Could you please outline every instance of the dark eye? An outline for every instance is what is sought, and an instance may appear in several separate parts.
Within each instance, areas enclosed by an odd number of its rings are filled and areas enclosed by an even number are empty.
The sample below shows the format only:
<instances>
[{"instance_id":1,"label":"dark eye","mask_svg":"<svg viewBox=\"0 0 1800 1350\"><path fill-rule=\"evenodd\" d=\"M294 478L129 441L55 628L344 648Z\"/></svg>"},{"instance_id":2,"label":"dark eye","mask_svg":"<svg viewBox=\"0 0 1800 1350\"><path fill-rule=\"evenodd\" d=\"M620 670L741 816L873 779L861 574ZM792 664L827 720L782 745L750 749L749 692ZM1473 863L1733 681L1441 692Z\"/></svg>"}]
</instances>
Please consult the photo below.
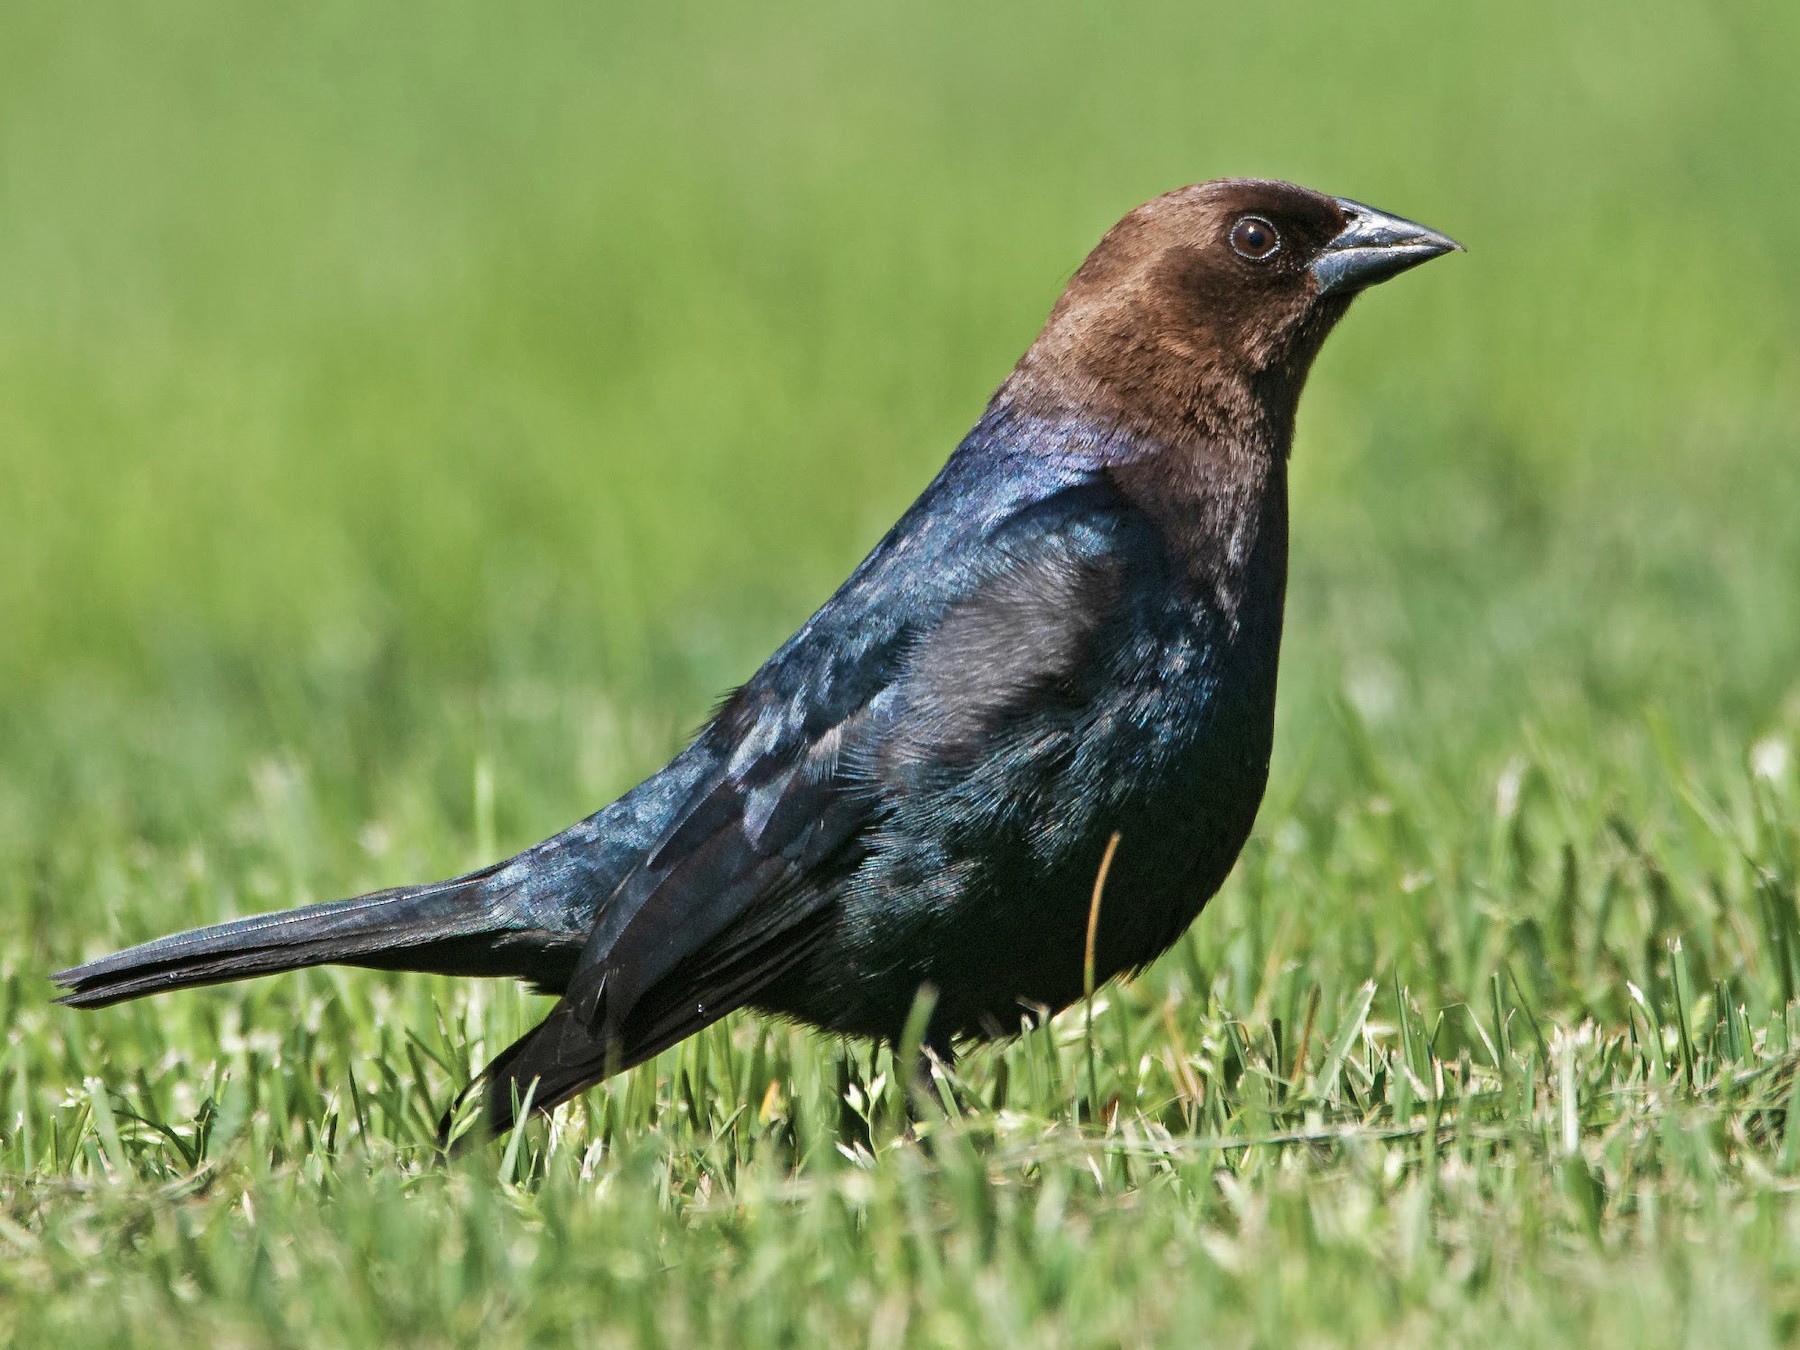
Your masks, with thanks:
<instances>
[{"instance_id":1,"label":"dark eye","mask_svg":"<svg viewBox=\"0 0 1800 1350\"><path fill-rule=\"evenodd\" d=\"M1252 261L1263 261L1274 255L1281 247L1280 234L1268 220L1255 216L1244 216L1234 224L1229 237L1230 246L1241 256Z\"/></svg>"}]
</instances>

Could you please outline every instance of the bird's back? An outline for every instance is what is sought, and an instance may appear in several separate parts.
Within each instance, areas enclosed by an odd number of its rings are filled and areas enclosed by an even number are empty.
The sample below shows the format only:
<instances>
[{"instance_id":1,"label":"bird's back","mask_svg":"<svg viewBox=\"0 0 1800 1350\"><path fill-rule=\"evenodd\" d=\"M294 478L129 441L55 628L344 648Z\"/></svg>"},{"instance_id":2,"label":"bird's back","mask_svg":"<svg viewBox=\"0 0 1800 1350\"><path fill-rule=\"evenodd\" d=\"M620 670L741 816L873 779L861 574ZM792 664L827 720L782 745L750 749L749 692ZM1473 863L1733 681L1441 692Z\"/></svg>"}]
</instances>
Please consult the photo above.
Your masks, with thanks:
<instances>
[{"instance_id":1,"label":"bird's back","mask_svg":"<svg viewBox=\"0 0 1800 1350\"><path fill-rule=\"evenodd\" d=\"M757 996L760 1005L843 1031L895 1036L922 983L937 990L936 1035L1012 1033L1028 1007L1061 1007L1079 995L1091 888L1111 834L1121 836L1102 909L1097 956L1099 978L1146 963L1168 947L1222 882L1252 825L1267 777L1286 564L1285 462L1263 455L1237 465L1236 512L1209 531L1170 531L1171 512L1183 519L1179 484L1157 484L1154 510L1143 505L1150 485L1114 469L1150 452L1115 430L1014 414L988 418L958 453L967 467L1000 471L1023 448L1063 465L1086 458L1083 471L945 549L1013 558L1013 567L944 607L883 688L885 726L847 767L844 789L867 799L866 819L822 901L829 912L807 958Z\"/></svg>"}]
</instances>

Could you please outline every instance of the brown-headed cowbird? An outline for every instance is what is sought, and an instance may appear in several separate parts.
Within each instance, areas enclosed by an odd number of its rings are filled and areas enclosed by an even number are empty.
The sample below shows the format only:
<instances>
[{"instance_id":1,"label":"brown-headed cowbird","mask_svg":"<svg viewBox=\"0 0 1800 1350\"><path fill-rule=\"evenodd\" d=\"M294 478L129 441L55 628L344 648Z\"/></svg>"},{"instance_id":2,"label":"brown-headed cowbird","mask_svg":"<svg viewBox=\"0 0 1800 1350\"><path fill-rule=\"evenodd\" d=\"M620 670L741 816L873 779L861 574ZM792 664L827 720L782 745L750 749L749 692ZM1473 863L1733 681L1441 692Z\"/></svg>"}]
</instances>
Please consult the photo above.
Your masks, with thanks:
<instances>
[{"instance_id":1,"label":"brown-headed cowbird","mask_svg":"<svg viewBox=\"0 0 1800 1350\"><path fill-rule=\"evenodd\" d=\"M237 921L165 938L59 973L65 1003L88 1008L155 992L326 963L523 979L560 998L544 1021L487 1068L489 1123L507 1129L526 1093L543 1110L747 1004L836 1031L897 1039L922 986L936 991L925 1040L946 1051L955 1037L1012 1034L1030 1010L1059 1009L1081 996L1091 893L1108 840L1120 836L1095 934L1098 978L1141 967L1173 944L1229 873L1259 808L1270 757L1288 549L1287 462L1300 390L1320 345L1359 291L1458 246L1445 236L1355 203L1275 181L1225 180L1180 189L1134 210L1109 232L1074 275L1042 330L936 479L832 597L744 684L668 766L600 812L511 859L457 879Z\"/></svg>"}]
</instances>

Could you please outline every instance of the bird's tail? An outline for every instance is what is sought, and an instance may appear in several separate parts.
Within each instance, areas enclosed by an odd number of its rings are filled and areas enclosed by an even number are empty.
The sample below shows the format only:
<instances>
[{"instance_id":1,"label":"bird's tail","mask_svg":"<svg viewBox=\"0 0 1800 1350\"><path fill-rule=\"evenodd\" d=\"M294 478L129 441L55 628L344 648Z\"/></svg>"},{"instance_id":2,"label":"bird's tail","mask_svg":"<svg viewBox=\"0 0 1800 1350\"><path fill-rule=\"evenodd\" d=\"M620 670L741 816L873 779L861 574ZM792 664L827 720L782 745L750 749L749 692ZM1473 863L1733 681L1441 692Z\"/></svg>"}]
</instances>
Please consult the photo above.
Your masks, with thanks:
<instances>
[{"instance_id":1,"label":"bird's tail","mask_svg":"<svg viewBox=\"0 0 1800 1350\"><path fill-rule=\"evenodd\" d=\"M66 990L59 1001L75 1007L92 1008L155 993L326 964L466 975L511 975L554 985L561 970L572 966L580 945L580 934L527 921L517 900L522 870L504 863L450 881L383 891L357 898L247 918L164 937L58 973L51 978Z\"/></svg>"}]
</instances>

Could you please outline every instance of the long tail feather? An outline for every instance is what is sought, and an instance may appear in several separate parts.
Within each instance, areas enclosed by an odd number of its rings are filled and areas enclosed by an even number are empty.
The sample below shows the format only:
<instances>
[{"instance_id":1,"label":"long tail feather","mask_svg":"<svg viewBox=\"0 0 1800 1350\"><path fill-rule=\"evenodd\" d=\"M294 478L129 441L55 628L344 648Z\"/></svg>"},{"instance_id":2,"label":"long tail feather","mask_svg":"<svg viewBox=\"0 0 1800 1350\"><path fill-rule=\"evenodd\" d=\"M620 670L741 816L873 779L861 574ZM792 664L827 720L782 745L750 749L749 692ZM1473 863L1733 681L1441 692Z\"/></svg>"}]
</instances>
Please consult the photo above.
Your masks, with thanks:
<instances>
[{"instance_id":1,"label":"long tail feather","mask_svg":"<svg viewBox=\"0 0 1800 1350\"><path fill-rule=\"evenodd\" d=\"M75 1007L94 1008L155 993L326 964L341 964L465 975L514 975L554 989L572 968L580 946L580 931L548 930L540 923L523 922L514 898L518 872L504 863L435 885L390 889L353 899L252 917L161 938L55 974L52 979L66 990L59 1002Z\"/></svg>"}]
</instances>

